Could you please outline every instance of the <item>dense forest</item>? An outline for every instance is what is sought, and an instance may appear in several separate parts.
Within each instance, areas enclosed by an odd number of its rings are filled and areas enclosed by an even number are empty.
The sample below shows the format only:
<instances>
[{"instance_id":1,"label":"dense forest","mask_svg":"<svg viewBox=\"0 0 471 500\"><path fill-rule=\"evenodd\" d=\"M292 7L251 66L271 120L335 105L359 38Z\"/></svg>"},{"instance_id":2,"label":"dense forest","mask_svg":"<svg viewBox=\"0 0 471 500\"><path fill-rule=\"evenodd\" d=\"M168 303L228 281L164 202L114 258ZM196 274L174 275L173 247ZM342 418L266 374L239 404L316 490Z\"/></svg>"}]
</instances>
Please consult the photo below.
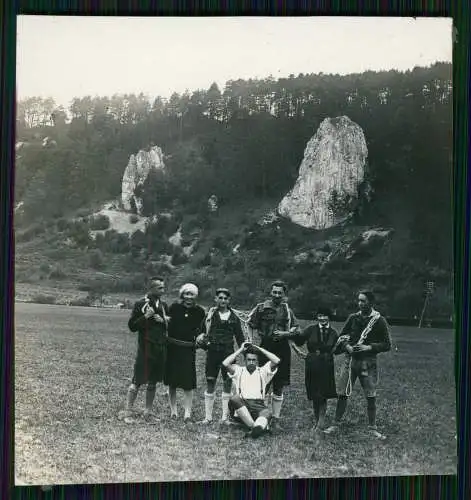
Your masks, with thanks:
<instances>
[{"instance_id":1,"label":"dense forest","mask_svg":"<svg viewBox=\"0 0 471 500\"><path fill-rule=\"evenodd\" d=\"M254 200L275 206L295 182L306 144L326 117L346 115L361 126L365 133L369 154L368 169L374 197L354 222L359 225L391 226L405 243L392 263L402 270L422 268L424 277L432 269L451 272L452 199L452 101L451 64L438 63L428 68L416 68L408 72L388 71L346 75L301 74L279 79L228 81L222 90L214 83L208 89L172 95L169 99L158 97L152 100L142 94L75 98L68 109L56 106L53 99L31 98L17 103L17 157L15 187L15 202L23 202L16 216L17 228L27 228L30 224L66 217L78 209L120 197L122 175L131 154L154 145L160 146L166 156L167 176L151 176L143 187L145 216L166 209L176 210L182 215L203 211L209 195L216 194L222 207L239 207ZM298 291L304 302L310 300L303 291Z\"/></svg>"}]
</instances>

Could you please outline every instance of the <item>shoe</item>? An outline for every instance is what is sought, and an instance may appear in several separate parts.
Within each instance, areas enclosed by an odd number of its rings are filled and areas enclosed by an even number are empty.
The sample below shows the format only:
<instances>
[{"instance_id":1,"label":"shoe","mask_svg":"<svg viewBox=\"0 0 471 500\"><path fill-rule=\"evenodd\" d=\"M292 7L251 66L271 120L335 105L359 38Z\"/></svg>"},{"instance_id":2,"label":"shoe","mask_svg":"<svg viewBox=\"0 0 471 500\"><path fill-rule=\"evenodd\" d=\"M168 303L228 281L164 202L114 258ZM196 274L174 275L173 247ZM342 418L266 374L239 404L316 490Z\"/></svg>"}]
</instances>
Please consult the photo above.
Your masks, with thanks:
<instances>
[{"instance_id":1,"label":"shoe","mask_svg":"<svg viewBox=\"0 0 471 500\"><path fill-rule=\"evenodd\" d=\"M155 423L160 421L160 420L153 412L149 410L145 410L143 414L143 417L146 422L151 423Z\"/></svg>"},{"instance_id":2,"label":"shoe","mask_svg":"<svg viewBox=\"0 0 471 500\"><path fill-rule=\"evenodd\" d=\"M371 435L377 439L381 440L385 440L386 438L386 436L382 434L377 430L376 426L369 426L368 428Z\"/></svg>"},{"instance_id":3,"label":"shoe","mask_svg":"<svg viewBox=\"0 0 471 500\"><path fill-rule=\"evenodd\" d=\"M252 428L251 433L251 437L255 439L262 435L263 434L265 430L262 426L258 425L256 425Z\"/></svg>"},{"instance_id":4,"label":"shoe","mask_svg":"<svg viewBox=\"0 0 471 500\"><path fill-rule=\"evenodd\" d=\"M271 430L277 432L283 432L284 430L284 428L280 425L279 420L278 418L272 418L270 425Z\"/></svg>"},{"instance_id":5,"label":"shoe","mask_svg":"<svg viewBox=\"0 0 471 500\"><path fill-rule=\"evenodd\" d=\"M132 410L124 410L118 414L118 419L123 421L124 423L131 424L136 423L136 419L134 414Z\"/></svg>"},{"instance_id":6,"label":"shoe","mask_svg":"<svg viewBox=\"0 0 471 500\"><path fill-rule=\"evenodd\" d=\"M193 420L191 420L191 416L185 416L183 420L184 423L189 423Z\"/></svg>"},{"instance_id":7,"label":"shoe","mask_svg":"<svg viewBox=\"0 0 471 500\"><path fill-rule=\"evenodd\" d=\"M127 416L123 418L124 423L129 424L135 424L137 423L137 419L132 415L128 416Z\"/></svg>"},{"instance_id":8,"label":"shoe","mask_svg":"<svg viewBox=\"0 0 471 500\"><path fill-rule=\"evenodd\" d=\"M212 423L212 420L209 420L205 418L205 419L197 423L204 425L208 425Z\"/></svg>"},{"instance_id":9,"label":"shoe","mask_svg":"<svg viewBox=\"0 0 471 500\"><path fill-rule=\"evenodd\" d=\"M323 431L324 433L330 435L328 434L333 434L337 432L339 428L339 426L337 425L332 425Z\"/></svg>"}]
</instances>

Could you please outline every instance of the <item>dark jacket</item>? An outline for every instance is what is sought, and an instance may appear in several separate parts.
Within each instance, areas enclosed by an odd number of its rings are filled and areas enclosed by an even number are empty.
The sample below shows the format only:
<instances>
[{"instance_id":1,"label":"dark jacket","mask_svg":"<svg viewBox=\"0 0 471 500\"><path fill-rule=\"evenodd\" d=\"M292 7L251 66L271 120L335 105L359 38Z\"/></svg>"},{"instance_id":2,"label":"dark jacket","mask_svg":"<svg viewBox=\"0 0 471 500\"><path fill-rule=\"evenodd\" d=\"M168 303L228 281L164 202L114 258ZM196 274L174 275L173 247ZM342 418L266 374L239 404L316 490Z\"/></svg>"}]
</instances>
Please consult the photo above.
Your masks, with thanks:
<instances>
[{"instance_id":1,"label":"dark jacket","mask_svg":"<svg viewBox=\"0 0 471 500\"><path fill-rule=\"evenodd\" d=\"M369 345L372 347L372 351L354 354L356 358L369 357L374 356L379 353L390 351L391 347L391 341L388 323L384 317L380 316L373 326L363 343L365 345ZM349 335L351 340L347 343L352 346L356 344L360 338L361 334L367 325L371 318L362 316L360 312L349 315L340 335ZM345 350L345 342L343 345L343 350Z\"/></svg>"},{"instance_id":2,"label":"dark jacket","mask_svg":"<svg viewBox=\"0 0 471 500\"><path fill-rule=\"evenodd\" d=\"M306 343L307 345L308 352L322 355L331 356L335 353L333 351L338 339L338 335L335 329L330 326L326 328L325 332L322 336L319 324L312 324L305 328L303 332L298 337L294 339L296 345L300 346Z\"/></svg>"},{"instance_id":3,"label":"dark jacket","mask_svg":"<svg viewBox=\"0 0 471 500\"><path fill-rule=\"evenodd\" d=\"M261 337L272 337L274 330L286 331L290 328L294 327L298 327L298 322L293 312L286 302L282 302L277 306L270 298L265 301L258 304L250 314L248 324L250 327L258 331ZM297 334L296 332L291 338L296 338Z\"/></svg>"},{"instance_id":4,"label":"dark jacket","mask_svg":"<svg viewBox=\"0 0 471 500\"><path fill-rule=\"evenodd\" d=\"M244 343L245 339L240 320L231 309L228 321L222 321L218 312L215 309L209 320L205 322L203 327L205 332L208 343L208 349L213 350L222 350L232 352L234 339L239 347ZM207 323L209 323L209 329L207 324Z\"/></svg>"},{"instance_id":5,"label":"dark jacket","mask_svg":"<svg viewBox=\"0 0 471 500\"><path fill-rule=\"evenodd\" d=\"M139 346L140 346L147 342L161 344L165 344L167 335L167 324L158 322L153 319L146 319L144 314L147 307L152 307L157 314L164 318L168 317L168 305L160 299L158 307L154 300L146 295L146 296L135 303L128 324L129 329L133 332L138 332L139 336Z\"/></svg>"}]
</instances>

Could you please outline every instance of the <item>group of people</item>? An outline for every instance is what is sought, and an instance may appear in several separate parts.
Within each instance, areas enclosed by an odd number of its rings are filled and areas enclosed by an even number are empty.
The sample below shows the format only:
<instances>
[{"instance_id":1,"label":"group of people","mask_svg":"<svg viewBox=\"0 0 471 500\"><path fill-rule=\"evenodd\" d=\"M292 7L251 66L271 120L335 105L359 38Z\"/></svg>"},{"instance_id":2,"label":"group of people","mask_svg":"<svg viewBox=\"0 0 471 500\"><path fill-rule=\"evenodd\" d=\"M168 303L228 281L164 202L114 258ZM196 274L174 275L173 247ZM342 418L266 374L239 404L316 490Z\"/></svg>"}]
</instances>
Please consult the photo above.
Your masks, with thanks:
<instances>
[{"instance_id":1,"label":"group of people","mask_svg":"<svg viewBox=\"0 0 471 500\"><path fill-rule=\"evenodd\" d=\"M227 288L216 289L215 306L206 311L197 303L198 287L191 283L183 285L179 292L180 300L168 306L162 299L165 289L164 278L154 277L149 279L148 293L134 305L128 324L130 331L138 333L138 346L132 382L128 390L124 419L132 423L134 404L140 387L146 384L146 406L143 418L154 420L153 407L157 382L167 385L171 419L178 419L176 389L183 389L184 422L192 421L193 392L196 387L196 349L200 348L206 350L206 366L205 417L201 424L210 424L213 420L216 382L220 373L223 381L221 424L231 424L237 421L248 428L247 436L257 437L267 431L281 431L280 418L286 386L290 385L291 349L305 360L305 382L307 397L312 402L314 415L314 429L330 434L337 431L344 417L348 399L358 378L366 397L369 430L375 438L385 439L376 426L376 386L378 381L377 354L391 350L390 332L386 320L374 307L373 292L365 290L358 293L358 311L349 316L340 334L330 325L331 313L328 308L318 308L316 322L302 329L287 301L287 287L283 281L273 281L268 299L256 305L245 320L230 306L231 294ZM334 424L326 428L327 399L338 398ZM345 357L339 380L335 381L334 356L343 353ZM245 360L243 366L235 363L241 354ZM238 348L234 353L234 342Z\"/></svg>"}]
</instances>

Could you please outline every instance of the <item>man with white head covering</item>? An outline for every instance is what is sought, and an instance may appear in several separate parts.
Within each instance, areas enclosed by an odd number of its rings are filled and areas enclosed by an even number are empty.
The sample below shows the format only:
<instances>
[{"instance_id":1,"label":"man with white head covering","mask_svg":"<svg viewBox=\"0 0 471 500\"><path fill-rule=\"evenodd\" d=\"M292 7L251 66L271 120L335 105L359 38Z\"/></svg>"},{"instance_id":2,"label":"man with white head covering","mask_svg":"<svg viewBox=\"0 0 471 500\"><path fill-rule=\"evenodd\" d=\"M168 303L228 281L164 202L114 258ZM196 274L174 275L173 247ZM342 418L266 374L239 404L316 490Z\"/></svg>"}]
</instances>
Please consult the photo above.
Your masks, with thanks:
<instances>
[{"instance_id":1,"label":"man with white head covering","mask_svg":"<svg viewBox=\"0 0 471 500\"><path fill-rule=\"evenodd\" d=\"M169 386L169 398L171 413L171 418L177 419L176 391L178 387L184 390L184 421L189 422L191 418L193 391L196 387L196 364L195 360L196 348L195 340L201 332L203 323L206 315L204 309L195 303L199 292L197 286L191 283L187 283L179 290L180 301L172 304L169 309L170 322L168 327L167 348L167 359L164 378L164 383Z\"/></svg>"}]
</instances>

